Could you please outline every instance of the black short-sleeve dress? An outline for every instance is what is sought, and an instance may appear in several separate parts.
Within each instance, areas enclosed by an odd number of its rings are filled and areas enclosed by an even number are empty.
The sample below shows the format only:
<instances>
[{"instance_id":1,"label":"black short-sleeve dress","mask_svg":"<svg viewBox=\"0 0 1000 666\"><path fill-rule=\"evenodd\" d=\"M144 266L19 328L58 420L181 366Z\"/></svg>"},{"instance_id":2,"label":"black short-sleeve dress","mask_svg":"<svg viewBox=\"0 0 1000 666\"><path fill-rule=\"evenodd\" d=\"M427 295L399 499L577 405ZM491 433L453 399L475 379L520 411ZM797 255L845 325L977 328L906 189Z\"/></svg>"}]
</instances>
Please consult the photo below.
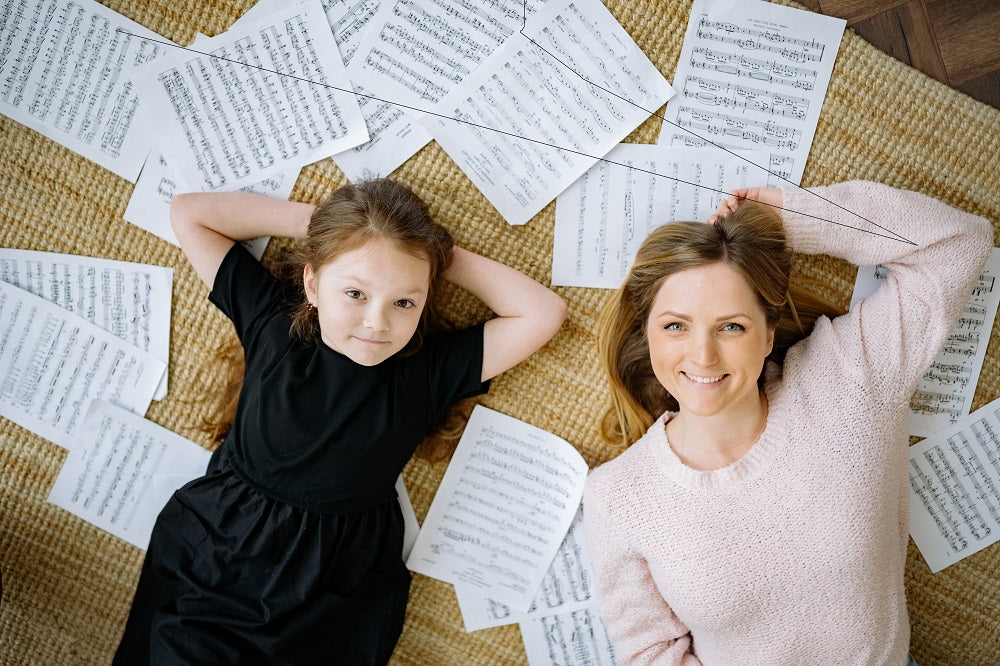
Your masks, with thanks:
<instances>
[{"instance_id":1,"label":"black short-sleeve dress","mask_svg":"<svg viewBox=\"0 0 1000 666\"><path fill-rule=\"evenodd\" d=\"M245 350L246 374L234 424L226 441L214 453L206 475L179 489L158 516L115 664L381 664L387 661L402 628L410 577L401 559L403 523L394 489L395 480L429 428L455 400L485 392L489 383L480 381L483 349L482 325L456 333L429 337L415 355L393 357L374 367L360 366L319 341L305 345L291 335L284 288L239 244L222 261L210 299L232 320Z\"/></svg>"}]
</instances>

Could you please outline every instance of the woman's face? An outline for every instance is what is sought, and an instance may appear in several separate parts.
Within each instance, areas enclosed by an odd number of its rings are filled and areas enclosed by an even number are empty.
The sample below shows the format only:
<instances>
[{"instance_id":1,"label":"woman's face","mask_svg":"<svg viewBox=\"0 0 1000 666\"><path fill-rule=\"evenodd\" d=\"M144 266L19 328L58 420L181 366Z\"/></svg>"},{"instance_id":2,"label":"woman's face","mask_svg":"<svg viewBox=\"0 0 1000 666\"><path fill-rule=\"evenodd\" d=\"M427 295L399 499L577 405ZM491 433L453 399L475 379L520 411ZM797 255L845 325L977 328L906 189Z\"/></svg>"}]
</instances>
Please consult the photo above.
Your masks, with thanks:
<instances>
[{"instance_id":1,"label":"woman's face","mask_svg":"<svg viewBox=\"0 0 1000 666\"><path fill-rule=\"evenodd\" d=\"M774 330L767 325L764 311L748 283L738 271L727 263L720 262L679 272L665 279L653 302L646 328L651 364L657 379L678 402L681 410L703 417L729 413L759 400L757 382L765 359L773 346Z\"/></svg>"}]
</instances>

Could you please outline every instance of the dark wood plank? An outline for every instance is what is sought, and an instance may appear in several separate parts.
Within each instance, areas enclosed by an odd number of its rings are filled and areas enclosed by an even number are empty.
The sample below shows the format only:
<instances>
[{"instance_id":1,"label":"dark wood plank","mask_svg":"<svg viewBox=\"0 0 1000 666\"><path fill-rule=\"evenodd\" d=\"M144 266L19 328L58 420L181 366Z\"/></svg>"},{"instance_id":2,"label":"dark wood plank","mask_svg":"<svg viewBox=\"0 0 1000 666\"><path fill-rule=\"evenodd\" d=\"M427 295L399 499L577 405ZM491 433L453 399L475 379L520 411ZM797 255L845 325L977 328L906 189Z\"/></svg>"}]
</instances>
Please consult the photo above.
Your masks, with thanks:
<instances>
[{"instance_id":1,"label":"dark wood plank","mask_svg":"<svg viewBox=\"0 0 1000 666\"><path fill-rule=\"evenodd\" d=\"M990 105L1000 110L1000 69L967 81L954 87L980 101Z\"/></svg>"},{"instance_id":2,"label":"dark wood plank","mask_svg":"<svg viewBox=\"0 0 1000 666\"><path fill-rule=\"evenodd\" d=\"M845 19L849 27L855 24L892 9L908 1L906 0L817 0L821 12L827 15Z\"/></svg>"},{"instance_id":3,"label":"dark wood plank","mask_svg":"<svg viewBox=\"0 0 1000 666\"><path fill-rule=\"evenodd\" d=\"M903 4L872 16L854 25L853 29L862 37L884 52L947 84L949 83L948 75L936 46L935 39L922 0L910 0Z\"/></svg>"},{"instance_id":4,"label":"dark wood plank","mask_svg":"<svg viewBox=\"0 0 1000 666\"><path fill-rule=\"evenodd\" d=\"M956 85L984 75L1000 68L1000 3L995 0L923 0L937 40L937 44L950 81Z\"/></svg>"}]
</instances>

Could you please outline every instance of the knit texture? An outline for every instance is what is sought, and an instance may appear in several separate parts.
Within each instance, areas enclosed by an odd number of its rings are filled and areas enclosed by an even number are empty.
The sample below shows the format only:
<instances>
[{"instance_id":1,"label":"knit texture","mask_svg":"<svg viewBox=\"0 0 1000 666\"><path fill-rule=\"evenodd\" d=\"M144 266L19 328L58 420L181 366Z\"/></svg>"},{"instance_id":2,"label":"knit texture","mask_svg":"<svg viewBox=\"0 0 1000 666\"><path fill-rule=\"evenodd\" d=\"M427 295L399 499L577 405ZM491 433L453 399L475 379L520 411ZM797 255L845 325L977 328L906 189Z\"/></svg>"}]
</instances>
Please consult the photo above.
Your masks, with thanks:
<instances>
[{"instance_id":1,"label":"knit texture","mask_svg":"<svg viewBox=\"0 0 1000 666\"><path fill-rule=\"evenodd\" d=\"M783 367L768 364L764 380L769 406L766 428L757 443L739 460L722 469L701 472L685 465L671 449L664 425L674 414L664 414L635 445L590 474L584 501L588 540L595 562L602 613L622 662L641 664L904 664L910 640L903 579L908 536L907 415L910 394L952 329L993 244L990 223L923 195L863 181L816 188L812 191L869 220L860 219L802 190L783 190L786 210L784 218L791 246L798 252L831 254L858 264L885 263L891 271L879 289L845 316L819 320L812 334L789 351ZM883 237L893 235L874 224L900 234L915 245Z\"/></svg>"}]
</instances>

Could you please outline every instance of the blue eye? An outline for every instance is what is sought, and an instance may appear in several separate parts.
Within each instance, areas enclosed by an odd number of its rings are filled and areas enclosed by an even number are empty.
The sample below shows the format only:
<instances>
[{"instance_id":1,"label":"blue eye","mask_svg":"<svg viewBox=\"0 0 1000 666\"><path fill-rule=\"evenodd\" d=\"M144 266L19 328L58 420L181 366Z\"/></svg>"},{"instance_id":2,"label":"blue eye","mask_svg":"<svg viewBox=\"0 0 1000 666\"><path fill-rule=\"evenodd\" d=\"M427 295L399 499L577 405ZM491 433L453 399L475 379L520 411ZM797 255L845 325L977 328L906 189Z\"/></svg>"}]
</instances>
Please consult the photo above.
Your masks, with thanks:
<instances>
[{"instance_id":1,"label":"blue eye","mask_svg":"<svg viewBox=\"0 0 1000 666\"><path fill-rule=\"evenodd\" d=\"M664 330L674 331L678 331L683 330L683 325L678 322L672 322L663 326Z\"/></svg>"},{"instance_id":2,"label":"blue eye","mask_svg":"<svg viewBox=\"0 0 1000 666\"><path fill-rule=\"evenodd\" d=\"M746 329L742 325L735 323L729 323L723 326L723 330L728 331L741 331Z\"/></svg>"}]
</instances>

